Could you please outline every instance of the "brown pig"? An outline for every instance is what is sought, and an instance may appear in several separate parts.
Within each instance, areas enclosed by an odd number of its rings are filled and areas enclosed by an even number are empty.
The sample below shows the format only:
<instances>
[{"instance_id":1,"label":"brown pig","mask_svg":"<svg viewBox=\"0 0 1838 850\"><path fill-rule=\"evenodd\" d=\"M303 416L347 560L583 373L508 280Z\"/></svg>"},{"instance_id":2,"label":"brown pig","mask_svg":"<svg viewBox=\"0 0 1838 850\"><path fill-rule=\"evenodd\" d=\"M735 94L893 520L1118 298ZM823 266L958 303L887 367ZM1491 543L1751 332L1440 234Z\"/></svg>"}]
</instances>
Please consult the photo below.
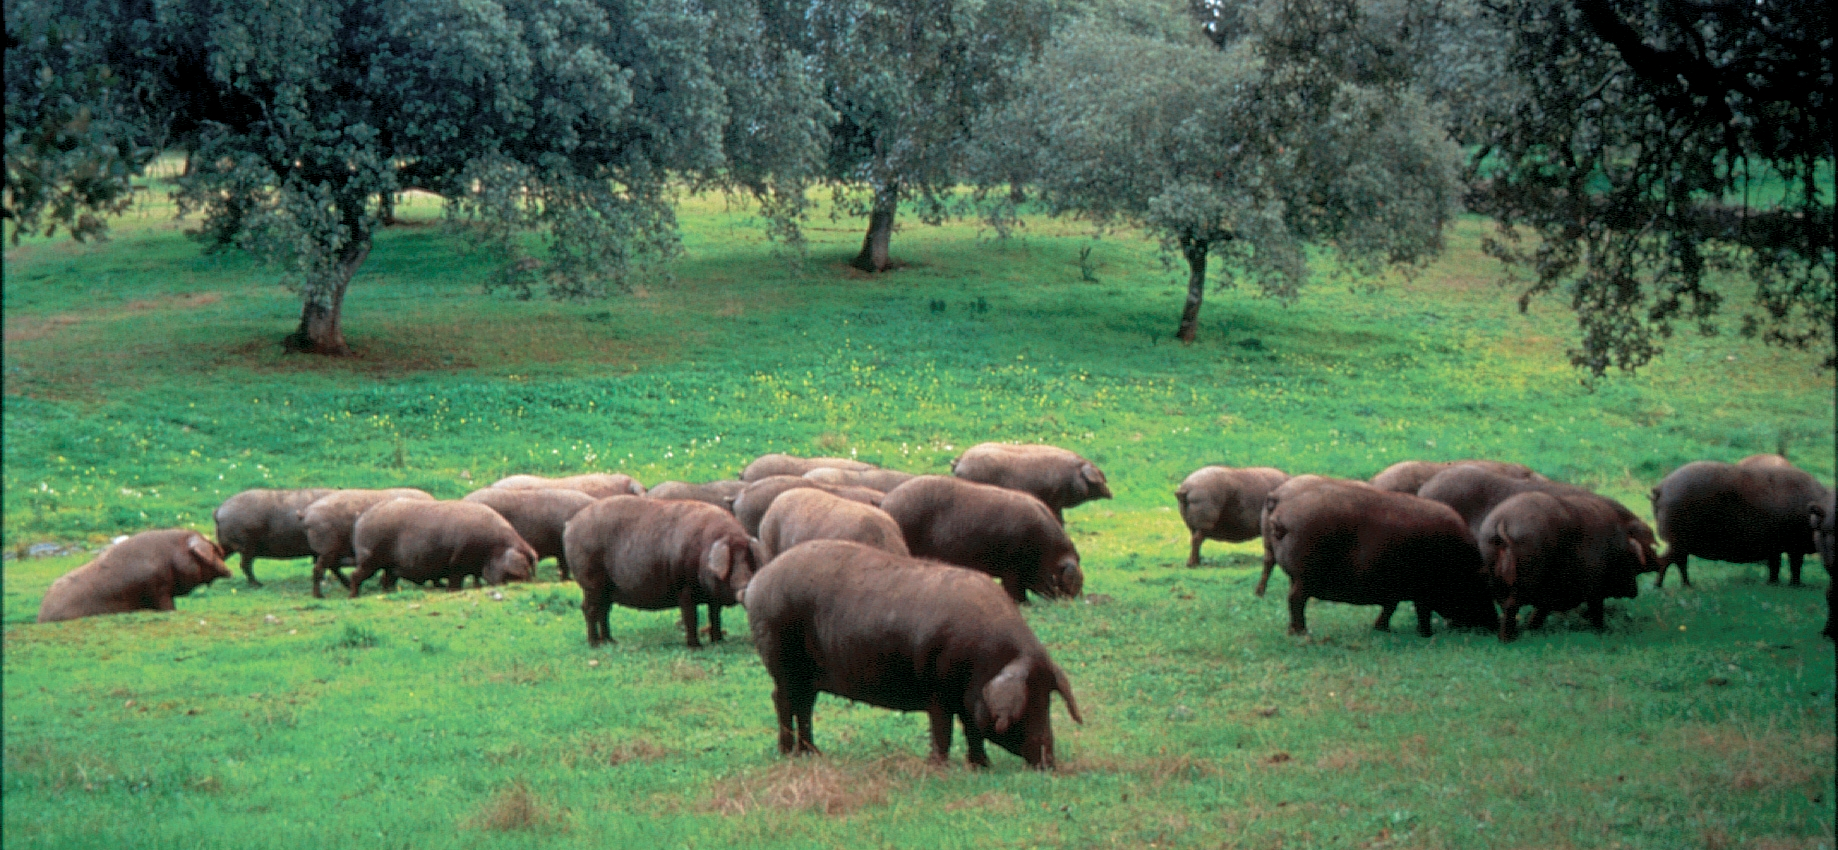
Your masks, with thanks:
<instances>
[{"instance_id":1,"label":"brown pig","mask_svg":"<svg viewBox=\"0 0 1838 850\"><path fill-rule=\"evenodd\" d=\"M848 458L830 457L805 458L781 453L768 453L757 458L746 466L740 476L741 480L751 482L778 475L800 476L816 468L833 468L858 471L877 469L875 465Z\"/></svg>"},{"instance_id":2,"label":"brown pig","mask_svg":"<svg viewBox=\"0 0 1838 850\"><path fill-rule=\"evenodd\" d=\"M732 515L714 506L698 501L658 500L621 496L596 501L568 521L563 541L583 595L582 607L590 646L610 641L609 611L613 603L643 610L679 609L688 647L698 648L696 605L707 604L711 642L724 640L720 619L721 607L736 604L736 594L765 562L764 552Z\"/></svg>"},{"instance_id":3,"label":"brown pig","mask_svg":"<svg viewBox=\"0 0 1838 850\"><path fill-rule=\"evenodd\" d=\"M55 580L42 600L37 622L46 623L91 616L145 610L173 611L175 597L185 595L196 587L232 575L222 559L222 549L201 535L187 529L166 529L141 532L104 550L98 557Z\"/></svg>"},{"instance_id":4,"label":"brown pig","mask_svg":"<svg viewBox=\"0 0 1838 850\"><path fill-rule=\"evenodd\" d=\"M323 488L305 489L252 489L243 491L225 500L213 513L218 543L227 553L238 553L241 557L241 569L251 587L261 587L252 570L254 558L283 559L314 556L299 513L308 505L334 490Z\"/></svg>"},{"instance_id":5,"label":"brown pig","mask_svg":"<svg viewBox=\"0 0 1838 850\"><path fill-rule=\"evenodd\" d=\"M534 575L536 552L495 509L477 502L397 499L377 503L361 515L354 526L353 538L356 566L350 580L350 597L357 598L362 583L376 572L384 572L383 589L392 591L398 578L419 582L447 580L449 590L459 591L466 576L472 576L476 583L498 585L514 580L527 581Z\"/></svg>"},{"instance_id":6,"label":"brown pig","mask_svg":"<svg viewBox=\"0 0 1838 850\"><path fill-rule=\"evenodd\" d=\"M1057 690L1073 720L1082 722L1067 675L1050 657L1009 599L980 572L897 555L849 541L824 540L805 543L784 552L755 577L743 596L756 648L773 682L781 753L815 753L811 716L818 691L900 711L926 711L930 717L932 761L947 760L956 719L963 726L970 766L989 765L984 743L989 740L1043 770L1056 765L1049 696Z\"/></svg>"},{"instance_id":7,"label":"brown pig","mask_svg":"<svg viewBox=\"0 0 1838 850\"><path fill-rule=\"evenodd\" d=\"M734 500L747 486L746 482L729 479L696 484L677 481L664 481L648 489L645 495L647 498L702 501L732 512Z\"/></svg>"},{"instance_id":8,"label":"brown pig","mask_svg":"<svg viewBox=\"0 0 1838 850\"><path fill-rule=\"evenodd\" d=\"M888 493L881 506L899 525L908 548L913 555L980 570L998 578L1011 598L1018 604L1025 602L1027 590L1048 598L1078 597L1084 580L1078 552L1062 526L1041 501L1023 492L942 475L919 476Z\"/></svg>"},{"instance_id":9,"label":"brown pig","mask_svg":"<svg viewBox=\"0 0 1838 850\"><path fill-rule=\"evenodd\" d=\"M1199 565L1202 540L1207 539L1241 543L1261 535L1261 516L1264 503L1269 493L1289 478L1285 472L1269 467L1235 468L1214 465L1203 467L1187 476L1175 491L1183 521L1190 530L1191 552L1186 565L1191 567Z\"/></svg>"},{"instance_id":10,"label":"brown pig","mask_svg":"<svg viewBox=\"0 0 1838 850\"><path fill-rule=\"evenodd\" d=\"M813 488L800 488L787 491L774 500L761 521L759 537L768 559L800 543L820 539L837 539L852 540L899 555L909 554L899 526L885 511Z\"/></svg>"},{"instance_id":11,"label":"brown pig","mask_svg":"<svg viewBox=\"0 0 1838 850\"><path fill-rule=\"evenodd\" d=\"M1057 521L1064 525L1063 510L1092 500L1113 498L1105 476L1092 462L1069 450L1047 445L986 442L973 446L951 462L953 475L965 480L1007 488L1031 494L1048 506Z\"/></svg>"},{"instance_id":12,"label":"brown pig","mask_svg":"<svg viewBox=\"0 0 1838 850\"><path fill-rule=\"evenodd\" d=\"M487 487L468 494L463 501L481 503L496 510L537 553L537 560L554 556L561 579L570 579L570 571L565 555L562 537L566 522L576 513L594 501L594 497L576 490L562 489L522 489Z\"/></svg>"},{"instance_id":13,"label":"brown pig","mask_svg":"<svg viewBox=\"0 0 1838 850\"><path fill-rule=\"evenodd\" d=\"M433 501L434 497L424 491L411 488L394 488L379 490L362 489L336 490L314 501L299 513L315 558L312 577L312 592L315 597L322 597L321 585L326 572L331 571L345 586L350 584L337 567L342 559L353 556L352 530L359 517L368 509L381 502L397 499Z\"/></svg>"},{"instance_id":14,"label":"brown pig","mask_svg":"<svg viewBox=\"0 0 1838 850\"><path fill-rule=\"evenodd\" d=\"M614 473L590 473L558 478L553 478L524 474L508 476L493 483L491 487L511 489L564 489L581 491L597 499L618 495L645 495L646 488L631 476Z\"/></svg>"},{"instance_id":15,"label":"brown pig","mask_svg":"<svg viewBox=\"0 0 1838 850\"><path fill-rule=\"evenodd\" d=\"M885 494L869 488L834 486L798 476L776 475L750 482L735 499L732 506L733 515L750 534L757 537L760 533L760 524L767 510L778 496L790 490L804 488L818 489L863 504L879 506Z\"/></svg>"},{"instance_id":16,"label":"brown pig","mask_svg":"<svg viewBox=\"0 0 1838 850\"><path fill-rule=\"evenodd\" d=\"M1412 460L1395 463L1373 477L1369 483L1378 489L1413 494L1418 494L1421 487L1440 472L1461 465L1474 465L1498 475L1522 479L1547 480L1523 464L1490 460L1469 459L1443 462Z\"/></svg>"}]
</instances>

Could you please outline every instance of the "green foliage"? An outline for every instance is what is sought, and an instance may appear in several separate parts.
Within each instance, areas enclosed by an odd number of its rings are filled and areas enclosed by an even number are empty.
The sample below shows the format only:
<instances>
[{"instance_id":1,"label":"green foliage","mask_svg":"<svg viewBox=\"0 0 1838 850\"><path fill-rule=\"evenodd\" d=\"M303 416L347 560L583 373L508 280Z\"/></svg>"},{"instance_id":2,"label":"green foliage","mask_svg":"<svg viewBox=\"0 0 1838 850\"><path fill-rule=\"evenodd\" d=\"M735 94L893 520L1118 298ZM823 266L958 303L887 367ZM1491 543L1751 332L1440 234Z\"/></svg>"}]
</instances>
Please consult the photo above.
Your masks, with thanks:
<instances>
[{"instance_id":1,"label":"green foliage","mask_svg":"<svg viewBox=\"0 0 1838 850\"><path fill-rule=\"evenodd\" d=\"M1831 8L1820 2L1685 4L1647 0L1519 0L1494 6L1492 27L1512 34L1507 61L1516 93L1474 160L1480 206L1506 226L1509 237L1489 249L1532 273L1526 293L1563 292L1574 304L1582 334L1571 361L1594 375L1643 367L1662 350L1678 323L1710 334L1729 294L1718 272L1739 269L1754 286L1743 293L1740 331L1781 345L1814 350L1834 364L1834 297ZM1786 187L1782 194L1764 191L1770 183ZM1518 243L1521 227L1537 238Z\"/></svg>"},{"instance_id":2,"label":"green foliage","mask_svg":"<svg viewBox=\"0 0 1838 850\"><path fill-rule=\"evenodd\" d=\"M406 204L367 262L352 330L357 358L284 357L267 327L294 308L286 290L250 287L248 258L197 255L160 206L123 219L105 246L28 237L5 257L4 545L94 540L162 524L210 529L209 509L249 485L414 485L451 498L505 473L624 470L648 482L728 477L759 452L852 454L902 470L937 473L964 446L986 438L1056 442L1099 460L1118 498L1073 509L1067 521L1087 565L1087 602L1031 605L1025 616L1071 677L1087 724L1054 710L1063 771L1039 776L1004 752L983 772L926 763L925 720L823 697L815 712L821 758L791 762L776 755L769 682L748 642L744 612L726 611L727 644L687 652L674 612L613 611L613 646L588 650L574 586L550 581L458 593L415 589L313 601L307 560L261 563L259 591L230 578L178 600L176 614L141 613L40 626L31 622L46 587L87 554L4 561L4 827L8 846L861 846L864 834L891 846L1601 846L1809 845L1828 838L1833 820L1833 654L1820 637L1823 571L1809 565L1810 590L1765 586L1759 566L1694 564L1696 582L1610 603L1608 634L1591 634L1574 613L1508 647L1481 633L1372 634L1372 608L1313 603L1314 639L1288 639L1280 576L1270 597L1254 598L1256 544L1207 544L1202 569L1183 570L1187 533L1171 508L1179 478L1210 461L1362 476L1404 457L1498 456L1607 491L1645 515L1644 490L1681 462L1778 450L1831 481L1832 394L1814 358L1734 337L1681 340L1667 360L1585 390L1563 358L1564 303L1520 315L1502 309L1477 219L1458 222L1443 257L1381 299L1323 286L1289 308L1224 298L1194 346L1171 345L1163 321L1178 302L1149 242L1123 231L1096 242L1099 284L1081 280L1078 249L1095 244L1081 226L1033 216L1019 239L979 242L967 224L911 233L901 275L864 282L830 274L791 280L754 217L704 196L687 201L679 285L594 305L473 295L491 270L460 259L431 202ZM811 229L813 265L835 273L854 252L855 235Z\"/></svg>"}]
</instances>

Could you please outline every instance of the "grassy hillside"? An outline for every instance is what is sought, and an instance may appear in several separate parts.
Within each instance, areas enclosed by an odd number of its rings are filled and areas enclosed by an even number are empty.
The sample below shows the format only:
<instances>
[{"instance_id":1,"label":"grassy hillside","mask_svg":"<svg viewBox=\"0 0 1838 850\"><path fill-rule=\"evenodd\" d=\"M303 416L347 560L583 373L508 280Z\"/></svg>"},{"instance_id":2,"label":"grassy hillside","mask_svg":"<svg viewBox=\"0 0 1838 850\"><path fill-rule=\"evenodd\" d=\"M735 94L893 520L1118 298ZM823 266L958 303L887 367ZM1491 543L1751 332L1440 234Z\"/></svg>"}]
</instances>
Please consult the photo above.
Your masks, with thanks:
<instances>
[{"instance_id":1,"label":"grassy hillside","mask_svg":"<svg viewBox=\"0 0 1838 850\"><path fill-rule=\"evenodd\" d=\"M1188 571L1172 487L1205 462L1366 477L1400 458L1498 457L1606 491L1648 516L1645 490L1681 462L1781 450L1826 481L1832 480L1832 381L1815 360L1734 337L1680 336L1655 368L1584 388L1562 356L1571 327L1556 301L1519 316L1466 221L1439 265L1373 292L1324 283L1287 308L1235 292L1211 295L1196 345L1171 342L1183 290L1146 244L1042 219L1006 243L968 227L910 228L895 236L899 272L866 278L843 265L860 241L854 221L814 221L812 262L800 277L772 255L755 220L717 199L689 198L684 208L686 255L671 276L609 301L561 303L479 296L484 270L433 223L390 229L351 288L345 332L360 356L337 362L281 354L299 304L243 256L203 256L157 203L98 246L32 239L5 254L4 544L9 553L46 541L90 546L150 526L210 527L210 509L247 486L417 486L453 498L511 472L622 470L647 481L728 477L762 451L848 454L910 472L940 472L961 448L984 439L1055 442L1103 466L1118 498L1068 512L1087 570L1087 602L1032 606L1027 618L1072 677L1087 724L1058 715L1062 772L1035 776L1004 752L988 774L925 765L924 719L821 698L815 716L824 758L785 762L775 753L769 683L745 639L697 653L682 649L673 614L614 610L614 647L588 650L572 584L311 600L305 562L259 562L260 591L227 581L179 601L179 612L32 625L45 586L88 556L11 559L5 563L5 842L10 846L710 846L1831 846L1834 658L1818 636L1827 572L1808 566L1809 589L1764 586L1761 567L1702 564L1693 590L1670 587L1611 605L1608 634L1596 636L1571 615L1509 647L1481 634L1372 634L1371 609L1315 602L1308 640L1284 636L1283 578L1265 600L1253 597L1255 546L1208 544L1204 568ZM1078 249L1090 244L1097 282L1082 280Z\"/></svg>"}]
</instances>

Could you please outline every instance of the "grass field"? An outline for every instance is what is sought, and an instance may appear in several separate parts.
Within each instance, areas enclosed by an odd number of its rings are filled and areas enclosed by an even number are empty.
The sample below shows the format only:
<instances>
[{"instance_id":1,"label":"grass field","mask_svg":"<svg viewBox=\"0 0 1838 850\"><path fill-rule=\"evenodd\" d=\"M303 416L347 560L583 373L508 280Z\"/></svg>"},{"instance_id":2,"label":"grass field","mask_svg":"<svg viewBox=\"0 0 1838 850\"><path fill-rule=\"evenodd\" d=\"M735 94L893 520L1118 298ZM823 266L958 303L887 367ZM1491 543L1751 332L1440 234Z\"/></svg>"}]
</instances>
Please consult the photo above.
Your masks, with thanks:
<instances>
[{"instance_id":1,"label":"grass field","mask_svg":"<svg viewBox=\"0 0 1838 850\"><path fill-rule=\"evenodd\" d=\"M1006 243L964 225L899 232L896 273L865 278L843 265L860 243L855 221L813 220L811 261L801 276L772 255L757 221L718 199L689 198L683 208L686 253L665 279L603 302L562 303L479 296L485 272L423 207L382 237L346 302L349 361L283 356L299 304L243 256L203 256L155 201L97 246L31 239L5 253L4 828L6 846L745 847L1831 847L1834 822L1834 673L1832 645L1818 637L1827 572L1809 564L1807 589L1766 586L1760 566L1694 564L1695 588L1668 587L1611 604L1606 635L1568 616L1508 647L1481 633L1373 634L1370 608L1314 603L1309 639L1286 637L1281 577L1268 598L1254 598L1256 547L1208 543L1204 566L1190 571L1172 487L1206 462L1364 477L1401 458L1500 457L1601 490L1649 516L1645 490L1681 462L1781 450L1825 481L1833 480L1833 384L1813 355L1779 351L1733 336L1680 335L1652 369L1585 388L1562 354L1572 328L1557 300L1520 316L1477 247L1484 225L1463 221L1438 265L1372 292L1323 283L1288 308L1233 292L1209 295L1196 345L1171 341L1183 287L1145 242L1040 219ZM212 507L248 486L418 486L450 499L511 472L626 471L648 482L729 477L763 451L850 455L911 472L940 472L962 447L987 439L1054 442L1102 465L1118 497L1067 513L1087 571L1085 601L1031 606L1026 617L1072 678L1087 723L1057 715L1062 771L1041 776L1004 752L987 773L925 764L925 719L820 698L815 731L825 757L787 762L776 755L769 682L744 636L697 653L683 649L673 613L614 610L614 646L588 650L574 585L547 581L495 590L311 599L306 562L257 562L264 589L228 580L179 600L179 611L33 625L44 588L90 556L14 557L41 541L95 548L117 534L177 524L209 531ZM1082 280L1078 249L1090 244L1097 282Z\"/></svg>"}]
</instances>

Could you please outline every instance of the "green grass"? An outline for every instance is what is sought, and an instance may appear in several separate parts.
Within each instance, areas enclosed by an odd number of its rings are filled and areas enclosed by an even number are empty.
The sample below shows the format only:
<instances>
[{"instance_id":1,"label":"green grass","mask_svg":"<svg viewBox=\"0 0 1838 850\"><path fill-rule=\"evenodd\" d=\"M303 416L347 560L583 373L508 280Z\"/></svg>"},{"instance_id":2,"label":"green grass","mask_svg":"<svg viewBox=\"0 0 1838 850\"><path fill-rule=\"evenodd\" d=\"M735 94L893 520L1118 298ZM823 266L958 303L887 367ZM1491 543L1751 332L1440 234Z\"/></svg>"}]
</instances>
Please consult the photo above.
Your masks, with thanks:
<instances>
[{"instance_id":1,"label":"green grass","mask_svg":"<svg viewBox=\"0 0 1838 850\"><path fill-rule=\"evenodd\" d=\"M1833 824L1833 652L1818 636L1826 572L1809 564L1807 590L1766 586L1759 566L1700 565L1694 590L1671 587L1612 605L1605 636L1569 616L1509 647L1483 634L1411 635L1370 632L1371 608L1314 603L1309 640L1286 637L1282 588L1255 599L1255 546L1208 543L1205 566L1191 571L1171 489L1193 467L1215 462L1364 477L1401 458L1498 457L1605 490L1646 515L1645 489L1681 462L1778 450L1830 482L1834 394L1816 359L1734 337L1679 336L1653 369L1583 388L1562 354L1573 329L1555 300L1520 316L1477 248L1483 225L1462 222L1442 263L1373 295L1320 285L1289 309L1233 292L1209 295L1196 345L1171 341L1183 288L1144 242L1116 236L1096 243L1097 283L1080 281L1078 226L1035 219L1019 240L992 242L969 226L903 229L894 241L899 272L864 278L843 265L860 241L855 221L816 220L804 276L773 257L756 222L714 198L685 201L685 254L670 279L603 302L560 303L479 296L484 273L437 225L390 229L351 288L345 332L360 356L339 362L281 354L299 305L243 256L202 256L156 202L98 246L32 239L6 253L4 547L54 541L90 544L152 526L209 527L214 505L246 486L418 486L451 498L513 471L622 470L646 480L726 478L763 451L848 454L912 472L939 472L962 447L986 439L1046 441L1078 450L1105 468L1118 498L1068 512L1087 570L1088 603L1032 606L1027 618L1069 673L1088 721L1078 727L1056 708L1062 772L1037 776L1003 752L988 773L926 765L924 719L822 698L815 713L820 760L777 756L768 680L745 638L745 614L728 612L733 641L698 653L683 649L673 613L614 610L612 647L588 650L573 585L552 582L450 594L418 590L313 601L305 561L257 563L260 591L229 580L180 600L179 611L32 625L44 588L86 555L4 562L6 846L819 846L1830 847Z\"/></svg>"}]
</instances>

